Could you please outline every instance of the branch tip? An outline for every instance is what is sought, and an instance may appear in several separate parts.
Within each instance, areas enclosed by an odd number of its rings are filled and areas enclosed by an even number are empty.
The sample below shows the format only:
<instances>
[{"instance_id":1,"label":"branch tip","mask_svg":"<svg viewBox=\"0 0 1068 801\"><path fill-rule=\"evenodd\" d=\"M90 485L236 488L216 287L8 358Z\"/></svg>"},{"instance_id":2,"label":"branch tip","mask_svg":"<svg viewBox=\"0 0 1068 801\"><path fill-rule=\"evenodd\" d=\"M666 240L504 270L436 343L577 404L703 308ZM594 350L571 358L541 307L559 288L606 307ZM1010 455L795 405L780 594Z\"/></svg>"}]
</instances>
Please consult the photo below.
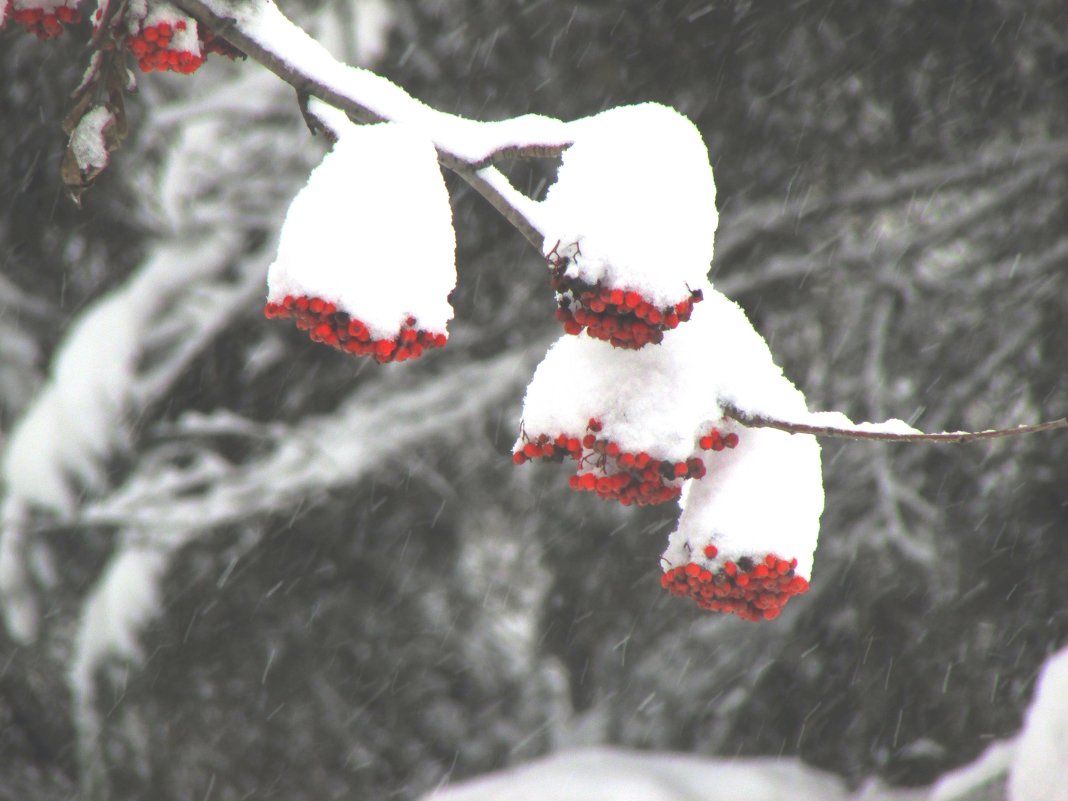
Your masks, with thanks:
<instances>
[{"instance_id":1,"label":"branch tip","mask_svg":"<svg viewBox=\"0 0 1068 801\"><path fill-rule=\"evenodd\" d=\"M793 434L807 434L817 436L890 442L937 442L954 444L974 441L1009 437L1068 428L1068 418L1061 418L1036 424L1023 425L1002 429L992 429L974 432L961 431L928 433L919 432L911 433L873 430L856 427L844 427L783 420L763 415L748 413L730 404L725 404L723 408L724 415L747 427L771 428Z\"/></svg>"}]
</instances>

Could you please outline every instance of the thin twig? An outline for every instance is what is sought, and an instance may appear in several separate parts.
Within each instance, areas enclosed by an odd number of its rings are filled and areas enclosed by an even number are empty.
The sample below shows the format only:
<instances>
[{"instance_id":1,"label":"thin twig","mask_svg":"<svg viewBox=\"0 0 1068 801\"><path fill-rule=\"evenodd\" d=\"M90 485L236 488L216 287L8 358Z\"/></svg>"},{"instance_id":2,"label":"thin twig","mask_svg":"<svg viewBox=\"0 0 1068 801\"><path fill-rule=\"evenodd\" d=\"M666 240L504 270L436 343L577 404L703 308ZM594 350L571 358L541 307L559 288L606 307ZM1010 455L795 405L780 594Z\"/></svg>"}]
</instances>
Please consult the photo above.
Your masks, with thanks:
<instances>
[{"instance_id":1,"label":"thin twig","mask_svg":"<svg viewBox=\"0 0 1068 801\"><path fill-rule=\"evenodd\" d=\"M963 431L930 433L902 433L806 423L782 420L762 415L748 413L726 403L723 407L724 414L745 426L773 428L784 432L828 437L893 442L926 442L959 443L1008 437L1059 429L1068 428L1068 417L1030 425L1022 425L1005 429L995 429L972 432Z\"/></svg>"}]
</instances>

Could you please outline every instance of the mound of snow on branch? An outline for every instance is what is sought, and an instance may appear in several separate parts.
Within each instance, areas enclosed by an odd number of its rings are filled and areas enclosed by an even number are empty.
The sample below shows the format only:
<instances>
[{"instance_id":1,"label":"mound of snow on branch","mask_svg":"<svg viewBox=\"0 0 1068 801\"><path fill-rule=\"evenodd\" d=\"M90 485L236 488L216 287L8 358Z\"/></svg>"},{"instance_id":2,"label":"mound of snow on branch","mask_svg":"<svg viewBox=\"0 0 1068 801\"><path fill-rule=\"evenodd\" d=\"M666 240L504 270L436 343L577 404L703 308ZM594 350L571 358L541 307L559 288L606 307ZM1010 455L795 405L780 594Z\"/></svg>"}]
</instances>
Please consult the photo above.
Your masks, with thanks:
<instances>
[{"instance_id":1,"label":"mound of snow on branch","mask_svg":"<svg viewBox=\"0 0 1068 801\"><path fill-rule=\"evenodd\" d=\"M338 310L362 322L376 339L392 339L404 326L443 333L453 313L447 297L456 284L455 242L450 203L432 143L407 126L392 124L360 126L350 125L342 129L336 145L315 170L290 207L283 226L276 261L269 267L268 301L280 304L288 297L312 297L334 304Z\"/></svg>"},{"instance_id":2,"label":"mound of snow on branch","mask_svg":"<svg viewBox=\"0 0 1068 801\"><path fill-rule=\"evenodd\" d=\"M791 434L771 429L746 429L740 436L739 446L720 455L716 468L700 481L688 481L680 502L684 512L663 556L668 565L684 564L703 555L709 543L716 547L717 558L708 560L712 566L730 560L737 562L744 557L760 560L770 553L787 560L796 559L795 574L807 580L810 576L824 501L819 443L812 436Z\"/></svg>"},{"instance_id":3,"label":"mound of snow on branch","mask_svg":"<svg viewBox=\"0 0 1068 801\"><path fill-rule=\"evenodd\" d=\"M713 175L704 141L692 122L671 108L651 103L616 108L567 124L574 143L564 152L558 176L543 203L546 255L559 245L558 252L570 259L566 275L591 286L600 284L637 292L656 307L671 306L688 297L690 290L704 284L713 254L714 236L718 221Z\"/></svg>"},{"instance_id":4,"label":"mound of snow on branch","mask_svg":"<svg viewBox=\"0 0 1068 801\"><path fill-rule=\"evenodd\" d=\"M662 344L637 350L612 349L585 336L564 336L553 345L536 371L524 398L522 417L526 433L583 433L591 417L601 422L604 433L629 450L644 451L663 459L682 460L694 453L696 440L722 417L721 399L753 413L783 416L806 414L805 398L783 375L765 343L738 305L702 281L706 301L694 307L692 321L667 334Z\"/></svg>"}]
</instances>

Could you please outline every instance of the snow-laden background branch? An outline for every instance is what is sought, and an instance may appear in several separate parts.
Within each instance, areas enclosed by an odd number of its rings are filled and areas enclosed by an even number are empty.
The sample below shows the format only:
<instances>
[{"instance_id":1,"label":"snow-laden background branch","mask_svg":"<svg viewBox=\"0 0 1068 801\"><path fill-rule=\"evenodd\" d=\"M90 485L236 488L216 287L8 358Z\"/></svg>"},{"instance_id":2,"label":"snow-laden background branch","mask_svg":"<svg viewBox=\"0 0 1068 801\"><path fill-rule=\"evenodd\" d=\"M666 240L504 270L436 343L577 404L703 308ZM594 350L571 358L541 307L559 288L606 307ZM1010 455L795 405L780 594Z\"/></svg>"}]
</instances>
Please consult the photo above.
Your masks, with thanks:
<instances>
[{"instance_id":1,"label":"snow-laden background branch","mask_svg":"<svg viewBox=\"0 0 1068 801\"><path fill-rule=\"evenodd\" d=\"M564 490L553 467L511 467L522 389L557 329L544 261L459 181L450 179L460 273L448 348L409 365L359 365L262 319L263 283L285 210L327 145L308 135L291 90L256 66L208 62L195 77L143 76L127 142L76 213L60 196L58 119L82 68L76 53L4 32L0 198L0 446L4 447L0 587L6 624L0 643L0 784L12 798L68 798L79 783L89 797L418 797L440 785L559 752L545 764L607 789L598 765L634 771L629 784L673 800L724 768L745 788L812 785L859 798L1005 797L1017 751L1042 756L1019 731L1043 661L1066 642L1064 437L951 447L825 443L827 503L810 591L768 624L716 619L664 595L654 566L676 516L670 509L622 510ZM813 408L841 409L855 419L899 417L924 430L982 429L1064 415L1065 232L1065 10L1051 0L1023 11L989 0L967 18L919 5L795 4L771 14L738 3L494 4L367 1L284 8L342 59L368 60L422 101L469 118L498 119L532 113L569 120L618 104L655 99L693 117L710 147L721 214L712 282L741 303ZM524 161L500 166L518 188L542 198L553 167ZM1062 717L1055 706L1028 716L1039 732ZM728 761L736 756L773 757L769 770ZM683 762L614 748L690 753Z\"/></svg>"}]
</instances>

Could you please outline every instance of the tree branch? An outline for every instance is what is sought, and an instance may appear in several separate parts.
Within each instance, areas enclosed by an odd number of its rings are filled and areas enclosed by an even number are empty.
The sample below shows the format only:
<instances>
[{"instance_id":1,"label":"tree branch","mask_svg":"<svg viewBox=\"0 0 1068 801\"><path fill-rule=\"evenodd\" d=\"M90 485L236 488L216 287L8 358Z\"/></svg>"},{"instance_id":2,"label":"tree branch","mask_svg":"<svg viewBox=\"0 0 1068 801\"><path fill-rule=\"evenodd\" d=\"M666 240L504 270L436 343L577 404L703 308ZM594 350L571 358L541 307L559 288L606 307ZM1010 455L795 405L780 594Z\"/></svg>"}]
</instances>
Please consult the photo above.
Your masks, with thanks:
<instances>
[{"instance_id":1,"label":"tree branch","mask_svg":"<svg viewBox=\"0 0 1068 801\"><path fill-rule=\"evenodd\" d=\"M772 428L790 433L841 438L895 442L928 442L959 443L1008 437L1045 431L1068 428L1068 417L1031 425L1022 425L1005 429L995 429L972 432L957 431L932 433L897 431L882 429L870 424L860 424L840 426L782 420L763 415L747 413L728 403L723 405L724 415L747 427L761 427Z\"/></svg>"},{"instance_id":2,"label":"tree branch","mask_svg":"<svg viewBox=\"0 0 1068 801\"><path fill-rule=\"evenodd\" d=\"M177 0L175 4L296 89L298 96L314 96L345 112L355 123L408 122L416 124L435 142L440 164L454 172L499 211L541 253L544 237L539 224L536 202L520 194L492 164L520 156L552 157L560 154L572 143L561 120L530 115L500 122L479 122L433 110L386 79L371 72L339 62L295 24L283 16L271 0L238 5L200 0Z\"/></svg>"}]
</instances>

